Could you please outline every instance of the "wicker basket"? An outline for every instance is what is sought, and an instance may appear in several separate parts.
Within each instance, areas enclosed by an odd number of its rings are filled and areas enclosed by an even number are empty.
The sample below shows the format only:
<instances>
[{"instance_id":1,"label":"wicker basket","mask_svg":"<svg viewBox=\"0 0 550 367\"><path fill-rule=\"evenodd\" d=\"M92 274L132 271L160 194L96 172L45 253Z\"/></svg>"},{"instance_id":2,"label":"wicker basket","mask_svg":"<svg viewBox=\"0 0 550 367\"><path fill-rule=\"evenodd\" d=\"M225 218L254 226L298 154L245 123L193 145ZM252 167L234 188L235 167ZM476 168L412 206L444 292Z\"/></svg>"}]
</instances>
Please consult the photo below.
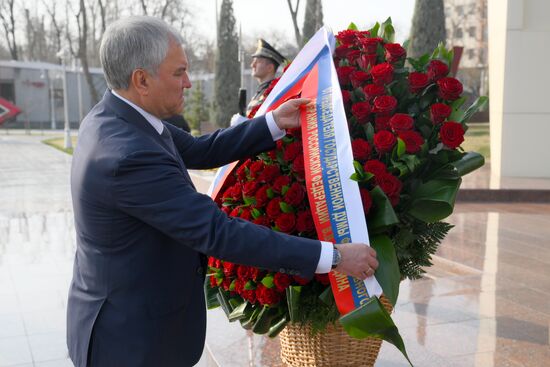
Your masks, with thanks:
<instances>
[{"instance_id":1,"label":"wicker basket","mask_svg":"<svg viewBox=\"0 0 550 367\"><path fill-rule=\"evenodd\" d=\"M294 323L289 323L279 335L281 347L281 358L283 362L292 367L327 367L350 366L356 367L363 366L374 366L381 346L382 340L374 338L356 339L350 337L339 323L329 326L325 331L311 335L311 326ZM391 303L383 296L380 300L388 312L392 311Z\"/></svg>"}]
</instances>

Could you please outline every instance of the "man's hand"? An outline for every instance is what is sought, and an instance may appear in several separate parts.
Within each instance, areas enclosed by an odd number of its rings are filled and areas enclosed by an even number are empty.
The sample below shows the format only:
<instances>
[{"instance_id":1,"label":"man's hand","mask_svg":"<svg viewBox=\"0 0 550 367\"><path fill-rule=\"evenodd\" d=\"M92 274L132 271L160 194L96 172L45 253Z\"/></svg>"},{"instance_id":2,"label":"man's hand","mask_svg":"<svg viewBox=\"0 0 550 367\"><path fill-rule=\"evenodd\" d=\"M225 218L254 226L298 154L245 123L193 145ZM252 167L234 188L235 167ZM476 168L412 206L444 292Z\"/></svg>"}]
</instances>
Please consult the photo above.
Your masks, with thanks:
<instances>
[{"instance_id":1,"label":"man's hand","mask_svg":"<svg viewBox=\"0 0 550 367\"><path fill-rule=\"evenodd\" d=\"M311 102L311 100L306 98L300 98L296 99L292 99L285 102L278 107L273 111L273 117L279 129L287 129L300 127L300 115L301 107Z\"/></svg>"},{"instance_id":2,"label":"man's hand","mask_svg":"<svg viewBox=\"0 0 550 367\"><path fill-rule=\"evenodd\" d=\"M377 255L375 250L369 246L361 243L351 243L349 244L345 244L335 245L341 254L341 260L338 266L334 270L340 273L355 277L363 280L373 275L379 264L376 258Z\"/></svg>"}]
</instances>

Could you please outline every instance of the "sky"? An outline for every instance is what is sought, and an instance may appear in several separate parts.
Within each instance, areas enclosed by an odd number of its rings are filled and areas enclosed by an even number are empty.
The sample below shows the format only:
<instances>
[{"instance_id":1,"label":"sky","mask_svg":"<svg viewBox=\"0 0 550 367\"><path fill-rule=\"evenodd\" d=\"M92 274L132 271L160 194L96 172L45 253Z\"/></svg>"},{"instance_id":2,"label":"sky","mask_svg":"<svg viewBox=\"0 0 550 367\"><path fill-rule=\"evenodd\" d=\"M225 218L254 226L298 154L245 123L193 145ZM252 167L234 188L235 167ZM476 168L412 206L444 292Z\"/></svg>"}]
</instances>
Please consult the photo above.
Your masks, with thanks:
<instances>
[{"instance_id":1,"label":"sky","mask_svg":"<svg viewBox=\"0 0 550 367\"><path fill-rule=\"evenodd\" d=\"M415 0L323 0L323 11L325 24L332 28L335 33L342 29L346 29L352 21L361 29L369 29L376 21L383 22L391 15L396 32L396 42L402 42L408 37ZM269 32L273 31L284 35L290 42L294 42L294 32L290 13L286 0L233 0L234 12L237 21L241 26L243 37L249 34L257 34L269 39ZM191 2L197 17L199 30L209 38L215 39L215 0L192 0ZM305 0L301 0L298 16L298 23L302 28L305 6ZM222 0L218 0L218 7Z\"/></svg>"}]
</instances>

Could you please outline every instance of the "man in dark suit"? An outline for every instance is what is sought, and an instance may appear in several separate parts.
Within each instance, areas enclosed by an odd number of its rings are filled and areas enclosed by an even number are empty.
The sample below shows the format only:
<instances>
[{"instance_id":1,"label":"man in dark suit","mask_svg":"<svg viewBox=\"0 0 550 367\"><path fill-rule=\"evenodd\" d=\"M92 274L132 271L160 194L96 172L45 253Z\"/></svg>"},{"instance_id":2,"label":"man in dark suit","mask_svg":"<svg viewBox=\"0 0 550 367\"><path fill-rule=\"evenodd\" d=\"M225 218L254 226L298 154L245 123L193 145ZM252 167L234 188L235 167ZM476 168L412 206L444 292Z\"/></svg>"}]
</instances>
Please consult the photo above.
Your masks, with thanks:
<instances>
[{"instance_id":1,"label":"man in dark suit","mask_svg":"<svg viewBox=\"0 0 550 367\"><path fill-rule=\"evenodd\" d=\"M183 90L191 86L187 73L188 63L177 32L161 20L149 17L131 17L114 22L105 32L100 49L100 57L109 89L82 122L72 164L71 185L77 240L73 277L68 298L67 339L70 356L76 366L124 367L149 366L171 367L190 366L198 361L204 346L206 315L203 287L205 272L205 254L234 262L309 277L316 272L328 272L332 265L340 272L362 278L372 275L378 264L373 250L363 244L336 245L282 234L246 221L227 217L209 197L196 192L187 168L211 168L273 148L274 140L284 136L284 129L299 126L299 107L309 101L302 99L289 101L271 113L230 128L197 138L161 120L183 112Z\"/></svg>"}]
</instances>

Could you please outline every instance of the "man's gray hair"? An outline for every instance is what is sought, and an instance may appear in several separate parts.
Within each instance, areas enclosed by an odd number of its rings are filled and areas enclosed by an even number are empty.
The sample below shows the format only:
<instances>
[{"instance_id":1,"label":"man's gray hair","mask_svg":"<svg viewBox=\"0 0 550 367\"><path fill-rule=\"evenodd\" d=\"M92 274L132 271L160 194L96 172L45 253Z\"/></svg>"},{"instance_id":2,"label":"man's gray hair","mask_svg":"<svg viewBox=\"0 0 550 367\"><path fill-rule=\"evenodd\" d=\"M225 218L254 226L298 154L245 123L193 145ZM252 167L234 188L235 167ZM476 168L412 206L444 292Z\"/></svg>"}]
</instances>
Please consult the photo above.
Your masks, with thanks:
<instances>
[{"instance_id":1,"label":"man's gray hair","mask_svg":"<svg viewBox=\"0 0 550 367\"><path fill-rule=\"evenodd\" d=\"M154 75L158 72L158 68L166 56L171 42L183 43L181 35L171 26L160 19L148 16L134 16L117 20L109 26L103 36L100 48L100 60L109 89L128 89L132 73L136 69L144 69Z\"/></svg>"}]
</instances>

